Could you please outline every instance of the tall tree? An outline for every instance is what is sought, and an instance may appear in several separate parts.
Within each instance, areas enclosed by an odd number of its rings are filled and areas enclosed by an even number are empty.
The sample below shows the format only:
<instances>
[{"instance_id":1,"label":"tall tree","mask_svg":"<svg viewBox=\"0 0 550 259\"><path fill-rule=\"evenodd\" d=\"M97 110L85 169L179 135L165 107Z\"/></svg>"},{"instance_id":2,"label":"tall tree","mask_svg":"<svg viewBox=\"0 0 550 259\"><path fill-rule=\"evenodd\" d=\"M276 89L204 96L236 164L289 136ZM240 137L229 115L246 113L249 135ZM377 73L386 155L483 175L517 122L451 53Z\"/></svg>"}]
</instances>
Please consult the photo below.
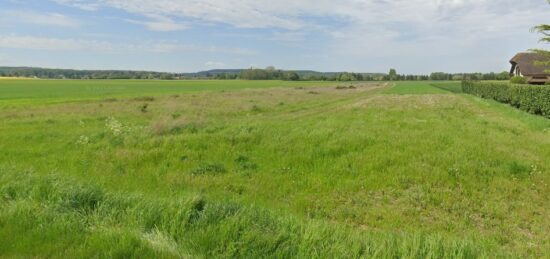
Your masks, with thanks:
<instances>
[{"instance_id":1,"label":"tall tree","mask_svg":"<svg viewBox=\"0 0 550 259\"><path fill-rule=\"evenodd\" d=\"M533 28L533 31L537 32L543 35L543 36L540 41L546 43L550 43L550 24L544 24L540 25ZM536 49L535 52L539 53L546 56L550 57L550 50ZM548 66L550 66L550 61L545 61L547 62L538 62L539 65ZM549 5L550 4L550 0L548 0ZM546 71L550 73L550 70Z\"/></svg>"},{"instance_id":2,"label":"tall tree","mask_svg":"<svg viewBox=\"0 0 550 259\"><path fill-rule=\"evenodd\" d=\"M392 69L394 68L390 69L389 74L389 78L392 82L393 81L397 80L397 73L396 69Z\"/></svg>"}]
</instances>

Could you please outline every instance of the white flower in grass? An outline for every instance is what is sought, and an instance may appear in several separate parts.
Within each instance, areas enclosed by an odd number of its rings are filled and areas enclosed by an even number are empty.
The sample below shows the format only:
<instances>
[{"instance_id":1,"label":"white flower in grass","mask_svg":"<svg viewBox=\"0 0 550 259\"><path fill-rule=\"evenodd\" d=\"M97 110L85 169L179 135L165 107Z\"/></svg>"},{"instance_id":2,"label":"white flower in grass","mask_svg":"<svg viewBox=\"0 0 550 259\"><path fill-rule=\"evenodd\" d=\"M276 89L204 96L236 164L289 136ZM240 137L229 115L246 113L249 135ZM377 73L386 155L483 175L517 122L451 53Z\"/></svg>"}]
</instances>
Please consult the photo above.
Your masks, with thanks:
<instances>
[{"instance_id":1,"label":"white flower in grass","mask_svg":"<svg viewBox=\"0 0 550 259\"><path fill-rule=\"evenodd\" d=\"M124 127L122 123L121 123L113 117L109 117L106 121L106 127L114 134L112 135L118 136L122 134L124 129Z\"/></svg>"},{"instance_id":2,"label":"white flower in grass","mask_svg":"<svg viewBox=\"0 0 550 259\"><path fill-rule=\"evenodd\" d=\"M84 136L80 136L76 143L79 145L86 145L90 143L90 141L88 137L83 135Z\"/></svg>"}]
</instances>

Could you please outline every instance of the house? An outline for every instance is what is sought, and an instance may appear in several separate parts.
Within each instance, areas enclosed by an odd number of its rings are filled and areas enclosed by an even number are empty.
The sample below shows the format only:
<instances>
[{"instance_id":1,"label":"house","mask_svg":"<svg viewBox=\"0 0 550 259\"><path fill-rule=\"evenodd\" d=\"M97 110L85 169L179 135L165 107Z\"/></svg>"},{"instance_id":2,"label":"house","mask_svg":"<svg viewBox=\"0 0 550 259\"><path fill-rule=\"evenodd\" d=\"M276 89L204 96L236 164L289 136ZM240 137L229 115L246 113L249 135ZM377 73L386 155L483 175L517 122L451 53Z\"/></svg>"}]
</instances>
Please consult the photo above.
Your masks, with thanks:
<instances>
[{"instance_id":1,"label":"house","mask_svg":"<svg viewBox=\"0 0 550 259\"><path fill-rule=\"evenodd\" d=\"M519 53L513 57L510 61L512 67L510 72L511 76L522 76L526 78L529 84L541 84L550 83L550 66L546 65L536 64L539 62L546 62L550 61L550 56L546 56L541 54L530 52L532 53Z\"/></svg>"}]
</instances>

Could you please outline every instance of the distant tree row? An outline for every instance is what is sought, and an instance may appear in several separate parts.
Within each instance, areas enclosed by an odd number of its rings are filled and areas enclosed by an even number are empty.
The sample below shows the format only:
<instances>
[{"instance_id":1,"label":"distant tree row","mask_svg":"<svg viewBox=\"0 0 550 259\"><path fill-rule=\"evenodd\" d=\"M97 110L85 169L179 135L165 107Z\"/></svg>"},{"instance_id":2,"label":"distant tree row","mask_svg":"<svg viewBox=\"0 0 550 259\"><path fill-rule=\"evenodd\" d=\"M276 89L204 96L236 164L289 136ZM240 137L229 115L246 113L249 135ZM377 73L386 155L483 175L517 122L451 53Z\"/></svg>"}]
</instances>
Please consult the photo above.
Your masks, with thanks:
<instances>
[{"instance_id":1,"label":"distant tree row","mask_svg":"<svg viewBox=\"0 0 550 259\"><path fill-rule=\"evenodd\" d=\"M218 74L211 76L207 76L207 78L222 79L263 80L318 81L404 81L453 80L457 81L464 80L509 80L510 76L508 72L494 73L453 73L435 72L428 75L398 74L395 69L390 69L389 74L379 74L357 73L346 72L336 73L299 73L291 71L278 70L273 67L269 67L265 69L252 68L240 71L240 73L230 73Z\"/></svg>"},{"instance_id":2,"label":"distant tree row","mask_svg":"<svg viewBox=\"0 0 550 259\"><path fill-rule=\"evenodd\" d=\"M287 71L279 70L271 66L264 69L258 69L252 68L241 71L238 76L239 79L250 80L282 80L295 81L300 80L300 76L295 72L291 71Z\"/></svg>"},{"instance_id":3,"label":"distant tree row","mask_svg":"<svg viewBox=\"0 0 550 259\"><path fill-rule=\"evenodd\" d=\"M493 73L495 72L487 73L458 73L453 74L440 72L430 73L429 80L508 80L511 78L509 72Z\"/></svg>"},{"instance_id":4,"label":"distant tree row","mask_svg":"<svg viewBox=\"0 0 550 259\"><path fill-rule=\"evenodd\" d=\"M156 79L160 80L191 79L208 79L231 80L239 79L244 80L268 80L307 81L399 81L448 80L510 80L509 72L495 73L452 73L436 72L429 75L398 74L395 69L390 69L389 74L375 73L358 73L346 72L334 73L332 72L326 73L311 71L288 71L277 69L271 66L264 69L254 68L239 70L231 70L213 73L208 71L196 73L181 74L141 71L126 71L106 70L107 71L85 70L50 69L38 68L16 67L0 67L0 77L21 77L55 79Z\"/></svg>"},{"instance_id":5,"label":"distant tree row","mask_svg":"<svg viewBox=\"0 0 550 259\"><path fill-rule=\"evenodd\" d=\"M179 78L177 74L157 72L139 71L129 71L107 70L104 71L88 70L52 69L23 67L0 67L0 77L24 77L33 78L56 79L151 79L170 80Z\"/></svg>"}]
</instances>

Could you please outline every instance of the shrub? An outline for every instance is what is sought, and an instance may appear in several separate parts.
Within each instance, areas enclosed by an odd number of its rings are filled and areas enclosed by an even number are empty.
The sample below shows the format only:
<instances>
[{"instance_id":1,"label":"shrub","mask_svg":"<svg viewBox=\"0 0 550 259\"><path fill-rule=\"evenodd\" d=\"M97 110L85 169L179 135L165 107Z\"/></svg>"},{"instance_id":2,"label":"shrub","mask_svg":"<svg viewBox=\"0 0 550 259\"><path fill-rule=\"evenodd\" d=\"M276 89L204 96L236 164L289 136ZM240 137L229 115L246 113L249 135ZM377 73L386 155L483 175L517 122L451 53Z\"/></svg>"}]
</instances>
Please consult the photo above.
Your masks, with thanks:
<instances>
[{"instance_id":1,"label":"shrub","mask_svg":"<svg viewBox=\"0 0 550 259\"><path fill-rule=\"evenodd\" d=\"M515 76L510 79L510 83L515 84L527 84L527 80L523 77L519 76Z\"/></svg>"},{"instance_id":2,"label":"shrub","mask_svg":"<svg viewBox=\"0 0 550 259\"><path fill-rule=\"evenodd\" d=\"M507 103L522 110L535 114L544 116L550 118L550 87L543 85L524 85L504 83L482 82L468 81L464 81L462 85L464 92L484 98L488 99L492 99L500 102Z\"/></svg>"},{"instance_id":3,"label":"shrub","mask_svg":"<svg viewBox=\"0 0 550 259\"><path fill-rule=\"evenodd\" d=\"M489 99L493 99L500 102L509 103L510 101L510 95L509 90L510 84L504 83L483 82L467 81L463 81L463 92L475 95L484 98Z\"/></svg>"}]
</instances>

